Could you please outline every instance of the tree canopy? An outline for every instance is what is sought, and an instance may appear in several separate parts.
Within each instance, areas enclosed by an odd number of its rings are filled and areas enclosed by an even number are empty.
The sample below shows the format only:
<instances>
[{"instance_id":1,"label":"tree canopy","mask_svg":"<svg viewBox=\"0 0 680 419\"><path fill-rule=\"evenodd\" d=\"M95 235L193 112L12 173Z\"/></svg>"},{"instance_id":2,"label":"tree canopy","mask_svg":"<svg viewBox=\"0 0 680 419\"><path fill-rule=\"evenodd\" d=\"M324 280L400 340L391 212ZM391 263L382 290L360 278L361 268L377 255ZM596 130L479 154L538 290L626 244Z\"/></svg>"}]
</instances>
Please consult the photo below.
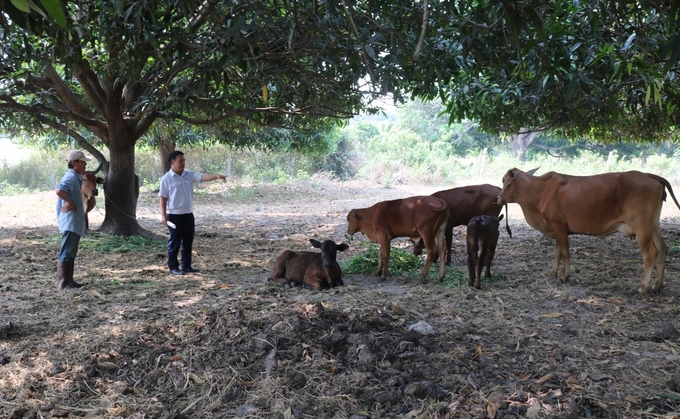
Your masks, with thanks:
<instances>
[{"instance_id":1,"label":"tree canopy","mask_svg":"<svg viewBox=\"0 0 680 419\"><path fill-rule=\"evenodd\" d=\"M628 0L557 0L493 1L478 0L467 2L433 3L430 15L428 43L409 78L413 94L424 99L439 96L446 105L451 120L471 119L480 121L482 128L488 131L516 134L525 129L554 131L574 139L585 137L606 141L630 140L641 141L659 141L675 135L680 121L680 74L680 2Z\"/></svg>"},{"instance_id":2,"label":"tree canopy","mask_svg":"<svg viewBox=\"0 0 680 419\"><path fill-rule=\"evenodd\" d=\"M251 124L301 129L327 125L327 118L348 118L367 107L366 100L390 92L400 97L399 84L390 80L401 72L394 70L410 51L403 34L411 33L409 26L418 26L420 10L409 2L395 3L384 15L389 20L395 12L403 26L395 28L381 16L382 6L344 2L214 1L131 2L94 0L64 2L66 28L35 13L19 13L3 2L0 24L3 30L0 57L0 128L38 132L46 129L57 130L77 140L80 146L104 161L100 147L107 147L110 153L106 189L107 213L102 229L123 235L140 232L135 220L134 146L157 120L166 120L205 125L239 119Z\"/></svg>"},{"instance_id":3,"label":"tree canopy","mask_svg":"<svg viewBox=\"0 0 680 419\"><path fill-rule=\"evenodd\" d=\"M106 218L101 229L120 234L137 234L134 147L157 121L195 125L226 124L300 128L326 127L329 119L346 118L371 107L370 100L390 93L397 102L408 96L426 99L441 97L451 121L476 120L485 131L514 134L524 130L549 130L573 138L655 141L674 134L678 125L680 94L677 74L680 55L680 4L658 0L484 0L458 1L296 0L289 2L274 0L74 1L42 1L40 6L26 0L0 1L0 129L34 133L52 129L69 136L106 165ZM260 142L260 135L238 137L243 141ZM108 148L111 161L105 161L101 148ZM284 141L298 141L306 136L292 136ZM276 131L266 140L276 143Z\"/></svg>"}]
</instances>

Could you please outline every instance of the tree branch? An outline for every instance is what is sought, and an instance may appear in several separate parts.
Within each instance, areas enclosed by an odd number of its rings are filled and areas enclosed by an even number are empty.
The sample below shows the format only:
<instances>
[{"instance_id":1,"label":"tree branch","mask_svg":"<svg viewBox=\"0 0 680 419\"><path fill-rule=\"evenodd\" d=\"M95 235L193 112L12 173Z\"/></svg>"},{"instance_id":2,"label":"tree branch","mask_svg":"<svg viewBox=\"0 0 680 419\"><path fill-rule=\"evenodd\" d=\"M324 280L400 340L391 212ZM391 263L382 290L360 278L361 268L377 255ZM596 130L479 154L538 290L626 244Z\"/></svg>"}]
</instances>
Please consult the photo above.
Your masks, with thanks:
<instances>
[{"instance_id":1,"label":"tree branch","mask_svg":"<svg viewBox=\"0 0 680 419\"><path fill-rule=\"evenodd\" d=\"M413 56L413 60L418 60L423 43L426 32L428 19L428 0L423 0L423 6L424 10L423 15L422 25L420 37Z\"/></svg>"},{"instance_id":2,"label":"tree branch","mask_svg":"<svg viewBox=\"0 0 680 419\"><path fill-rule=\"evenodd\" d=\"M73 138L78 143L80 147L86 150L98 160L100 167L106 163L106 159L97 148L93 146L81 135L76 131L43 115L39 114L38 115L34 115L39 122L67 135Z\"/></svg>"},{"instance_id":3,"label":"tree branch","mask_svg":"<svg viewBox=\"0 0 680 419\"><path fill-rule=\"evenodd\" d=\"M46 79L59 97L67 107L76 113L82 115L87 118L95 118L94 114L79 98L75 96L71 90L61 78L50 61L45 66Z\"/></svg>"}]
</instances>

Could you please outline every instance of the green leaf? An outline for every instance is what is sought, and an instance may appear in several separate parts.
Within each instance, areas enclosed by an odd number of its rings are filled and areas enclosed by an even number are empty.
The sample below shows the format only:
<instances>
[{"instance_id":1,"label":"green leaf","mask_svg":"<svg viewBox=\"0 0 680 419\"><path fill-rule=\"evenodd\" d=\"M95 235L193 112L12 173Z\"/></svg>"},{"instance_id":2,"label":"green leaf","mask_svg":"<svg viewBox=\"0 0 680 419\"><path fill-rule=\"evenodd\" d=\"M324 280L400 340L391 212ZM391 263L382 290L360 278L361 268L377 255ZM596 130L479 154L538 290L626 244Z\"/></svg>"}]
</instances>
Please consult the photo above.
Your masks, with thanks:
<instances>
[{"instance_id":1,"label":"green leaf","mask_svg":"<svg viewBox=\"0 0 680 419\"><path fill-rule=\"evenodd\" d=\"M645 98L645 106L648 106L649 102L651 96L652 86L650 83L647 87L647 90Z\"/></svg>"},{"instance_id":2,"label":"green leaf","mask_svg":"<svg viewBox=\"0 0 680 419\"><path fill-rule=\"evenodd\" d=\"M375 51L371 45L365 45L364 48L369 57L373 60L377 59L376 58L376 54Z\"/></svg>"},{"instance_id":3,"label":"green leaf","mask_svg":"<svg viewBox=\"0 0 680 419\"><path fill-rule=\"evenodd\" d=\"M663 393L659 394L660 397L676 401L680 401L680 394L678 393L673 392L669 392L667 393Z\"/></svg>"},{"instance_id":4,"label":"green leaf","mask_svg":"<svg viewBox=\"0 0 680 419\"><path fill-rule=\"evenodd\" d=\"M66 19L63 8L59 0L40 0L42 5L50 16L63 28L66 28Z\"/></svg>"},{"instance_id":5,"label":"green leaf","mask_svg":"<svg viewBox=\"0 0 680 419\"><path fill-rule=\"evenodd\" d=\"M26 0L11 0L11 3L18 9L26 13L30 13L30 8Z\"/></svg>"}]
</instances>

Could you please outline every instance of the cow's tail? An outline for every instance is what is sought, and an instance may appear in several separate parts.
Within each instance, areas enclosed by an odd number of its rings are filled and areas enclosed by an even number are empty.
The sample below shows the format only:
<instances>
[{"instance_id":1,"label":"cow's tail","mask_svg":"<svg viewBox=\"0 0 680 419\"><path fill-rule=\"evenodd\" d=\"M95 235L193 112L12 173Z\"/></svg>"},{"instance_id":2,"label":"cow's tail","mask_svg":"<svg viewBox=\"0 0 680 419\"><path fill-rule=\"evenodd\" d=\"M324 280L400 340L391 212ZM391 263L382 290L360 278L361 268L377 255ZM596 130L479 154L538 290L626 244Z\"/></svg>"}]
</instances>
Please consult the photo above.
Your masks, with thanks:
<instances>
[{"instance_id":1,"label":"cow's tail","mask_svg":"<svg viewBox=\"0 0 680 419\"><path fill-rule=\"evenodd\" d=\"M482 221L482 217L476 217L472 220L474 220L474 224L473 229L474 234L473 238L474 240L473 251L475 255L479 256L479 236L481 228Z\"/></svg>"},{"instance_id":2,"label":"cow's tail","mask_svg":"<svg viewBox=\"0 0 680 419\"><path fill-rule=\"evenodd\" d=\"M678 209L680 209L680 204L676 198L676 197L670 184L666 179L660 176L649 173L648 174L649 176L663 185L669 192ZM664 199L665 201L665 196Z\"/></svg>"},{"instance_id":3,"label":"cow's tail","mask_svg":"<svg viewBox=\"0 0 680 419\"><path fill-rule=\"evenodd\" d=\"M506 230L510 237L511 239L512 237L512 233L508 223L509 218L508 213L508 205L506 201L505 205L506 213L506 218L505 216L506 222Z\"/></svg>"}]
</instances>

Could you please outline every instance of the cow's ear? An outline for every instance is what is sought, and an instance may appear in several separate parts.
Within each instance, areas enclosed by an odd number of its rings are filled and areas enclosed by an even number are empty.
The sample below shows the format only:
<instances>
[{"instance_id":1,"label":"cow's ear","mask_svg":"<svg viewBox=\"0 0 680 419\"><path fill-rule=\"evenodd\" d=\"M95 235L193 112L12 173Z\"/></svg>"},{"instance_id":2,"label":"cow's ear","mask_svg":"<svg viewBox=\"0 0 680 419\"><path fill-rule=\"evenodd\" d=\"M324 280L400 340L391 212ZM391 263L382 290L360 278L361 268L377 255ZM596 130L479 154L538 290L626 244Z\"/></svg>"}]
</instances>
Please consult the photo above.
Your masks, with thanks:
<instances>
[{"instance_id":1,"label":"cow's ear","mask_svg":"<svg viewBox=\"0 0 680 419\"><path fill-rule=\"evenodd\" d=\"M344 243L341 244L337 246L337 251L344 251L348 249L349 249L349 245Z\"/></svg>"},{"instance_id":2,"label":"cow's ear","mask_svg":"<svg viewBox=\"0 0 680 419\"><path fill-rule=\"evenodd\" d=\"M314 239L310 239L310 243L311 243L313 247L317 248L321 248L322 246L320 242Z\"/></svg>"},{"instance_id":3,"label":"cow's ear","mask_svg":"<svg viewBox=\"0 0 680 419\"><path fill-rule=\"evenodd\" d=\"M106 179L101 177L97 177L96 179L96 183L98 184L102 184L106 183Z\"/></svg>"}]
</instances>

